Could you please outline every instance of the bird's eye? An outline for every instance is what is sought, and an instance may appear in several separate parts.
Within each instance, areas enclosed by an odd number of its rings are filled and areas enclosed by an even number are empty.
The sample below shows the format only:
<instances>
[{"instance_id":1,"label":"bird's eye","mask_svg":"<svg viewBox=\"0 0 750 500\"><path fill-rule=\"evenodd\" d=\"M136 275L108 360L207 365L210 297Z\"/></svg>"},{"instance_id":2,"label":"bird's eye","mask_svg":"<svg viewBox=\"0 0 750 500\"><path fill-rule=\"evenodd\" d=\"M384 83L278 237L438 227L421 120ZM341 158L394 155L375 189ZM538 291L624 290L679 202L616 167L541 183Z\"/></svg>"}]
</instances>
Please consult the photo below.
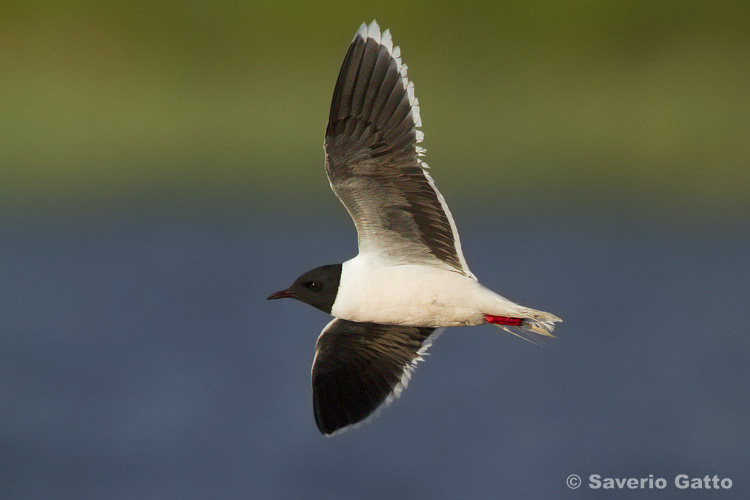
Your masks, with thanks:
<instances>
[{"instance_id":1,"label":"bird's eye","mask_svg":"<svg viewBox=\"0 0 750 500\"><path fill-rule=\"evenodd\" d=\"M320 284L318 282L314 281L309 281L303 284L307 288L311 290L317 290L319 287L320 289Z\"/></svg>"}]
</instances>

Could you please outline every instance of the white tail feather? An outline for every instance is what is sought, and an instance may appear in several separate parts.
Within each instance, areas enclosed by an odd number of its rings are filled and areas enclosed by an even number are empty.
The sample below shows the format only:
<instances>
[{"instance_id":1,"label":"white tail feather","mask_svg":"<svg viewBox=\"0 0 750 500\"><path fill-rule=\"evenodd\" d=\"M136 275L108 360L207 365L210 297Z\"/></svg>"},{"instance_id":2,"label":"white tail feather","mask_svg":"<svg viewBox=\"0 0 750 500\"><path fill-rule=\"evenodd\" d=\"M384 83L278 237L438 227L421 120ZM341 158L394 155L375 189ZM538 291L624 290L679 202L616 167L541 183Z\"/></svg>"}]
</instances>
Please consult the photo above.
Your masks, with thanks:
<instances>
[{"instance_id":1,"label":"white tail feather","mask_svg":"<svg viewBox=\"0 0 750 500\"><path fill-rule=\"evenodd\" d=\"M544 342L556 337L552 333L555 327L554 323L563 321L553 314L520 306L514 312L514 316L524 318L524 323L520 326L496 325L512 335L537 345L543 345Z\"/></svg>"}]
</instances>

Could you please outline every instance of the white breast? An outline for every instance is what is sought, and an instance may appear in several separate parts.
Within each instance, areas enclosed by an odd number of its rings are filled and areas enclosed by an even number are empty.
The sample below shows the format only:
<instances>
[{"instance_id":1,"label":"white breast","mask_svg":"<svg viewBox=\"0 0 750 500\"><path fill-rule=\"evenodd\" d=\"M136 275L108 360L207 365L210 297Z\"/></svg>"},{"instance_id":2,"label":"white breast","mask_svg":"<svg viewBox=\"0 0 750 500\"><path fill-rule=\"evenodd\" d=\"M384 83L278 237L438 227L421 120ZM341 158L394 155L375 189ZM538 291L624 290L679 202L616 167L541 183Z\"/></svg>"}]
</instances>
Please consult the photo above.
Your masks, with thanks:
<instances>
[{"instance_id":1,"label":"white breast","mask_svg":"<svg viewBox=\"0 0 750 500\"><path fill-rule=\"evenodd\" d=\"M339 292L331 312L334 316L352 321L436 327L477 325L484 323L484 314L497 309L498 299L505 300L481 285L475 280L457 272L421 265L409 265L389 266L360 256L343 263Z\"/></svg>"}]
</instances>

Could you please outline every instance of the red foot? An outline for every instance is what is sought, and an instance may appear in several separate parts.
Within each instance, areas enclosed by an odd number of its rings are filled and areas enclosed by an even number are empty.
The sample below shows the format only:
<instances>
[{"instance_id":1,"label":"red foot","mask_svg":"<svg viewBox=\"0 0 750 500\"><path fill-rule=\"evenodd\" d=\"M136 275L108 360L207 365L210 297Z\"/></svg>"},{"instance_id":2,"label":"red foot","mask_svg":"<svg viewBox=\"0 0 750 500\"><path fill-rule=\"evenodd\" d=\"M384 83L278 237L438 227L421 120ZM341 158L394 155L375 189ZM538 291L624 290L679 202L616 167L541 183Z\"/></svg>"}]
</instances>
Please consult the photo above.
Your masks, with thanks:
<instances>
[{"instance_id":1,"label":"red foot","mask_svg":"<svg viewBox=\"0 0 750 500\"><path fill-rule=\"evenodd\" d=\"M508 317L500 316L494 316L485 314L485 322L489 323L501 325L516 326L522 326L525 319L519 318Z\"/></svg>"}]
</instances>

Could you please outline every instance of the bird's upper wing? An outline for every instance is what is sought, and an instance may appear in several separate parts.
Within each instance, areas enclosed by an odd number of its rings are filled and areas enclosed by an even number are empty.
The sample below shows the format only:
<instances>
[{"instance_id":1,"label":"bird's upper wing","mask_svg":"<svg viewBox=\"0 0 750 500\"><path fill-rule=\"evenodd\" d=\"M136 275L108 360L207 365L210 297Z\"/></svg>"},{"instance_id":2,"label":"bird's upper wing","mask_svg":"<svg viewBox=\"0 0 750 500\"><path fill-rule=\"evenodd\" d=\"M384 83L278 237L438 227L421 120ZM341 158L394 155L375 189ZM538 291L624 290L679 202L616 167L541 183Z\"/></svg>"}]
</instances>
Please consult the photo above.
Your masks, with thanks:
<instances>
[{"instance_id":1,"label":"bird's upper wing","mask_svg":"<svg viewBox=\"0 0 750 500\"><path fill-rule=\"evenodd\" d=\"M411 372L438 332L434 328L399 326L353 322L336 318L326 326L317 341L316 352L312 368L313 404L316 423L322 433L329 434L362 421L381 405L392 401L407 386Z\"/></svg>"},{"instance_id":2,"label":"bird's upper wing","mask_svg":"<svg viewBox=\"0 0 750 500\"><path fill-rule=\"evenodd\" d=\"M352 217L358 232L360 253L372 255L390 264L415 263L443 267L472 277L462 253L457 229L443 197L420 159L425 150L418 145L422 138L418 101L414 96L413 84L406 77L406 65L401 64L399 47L394 47L388 30L381 34L378 26L374 21L368 26L362 25L353 40L340 71L334 93L325 138L326 168L331 186Z\"/></svg>"}]
</instances>

